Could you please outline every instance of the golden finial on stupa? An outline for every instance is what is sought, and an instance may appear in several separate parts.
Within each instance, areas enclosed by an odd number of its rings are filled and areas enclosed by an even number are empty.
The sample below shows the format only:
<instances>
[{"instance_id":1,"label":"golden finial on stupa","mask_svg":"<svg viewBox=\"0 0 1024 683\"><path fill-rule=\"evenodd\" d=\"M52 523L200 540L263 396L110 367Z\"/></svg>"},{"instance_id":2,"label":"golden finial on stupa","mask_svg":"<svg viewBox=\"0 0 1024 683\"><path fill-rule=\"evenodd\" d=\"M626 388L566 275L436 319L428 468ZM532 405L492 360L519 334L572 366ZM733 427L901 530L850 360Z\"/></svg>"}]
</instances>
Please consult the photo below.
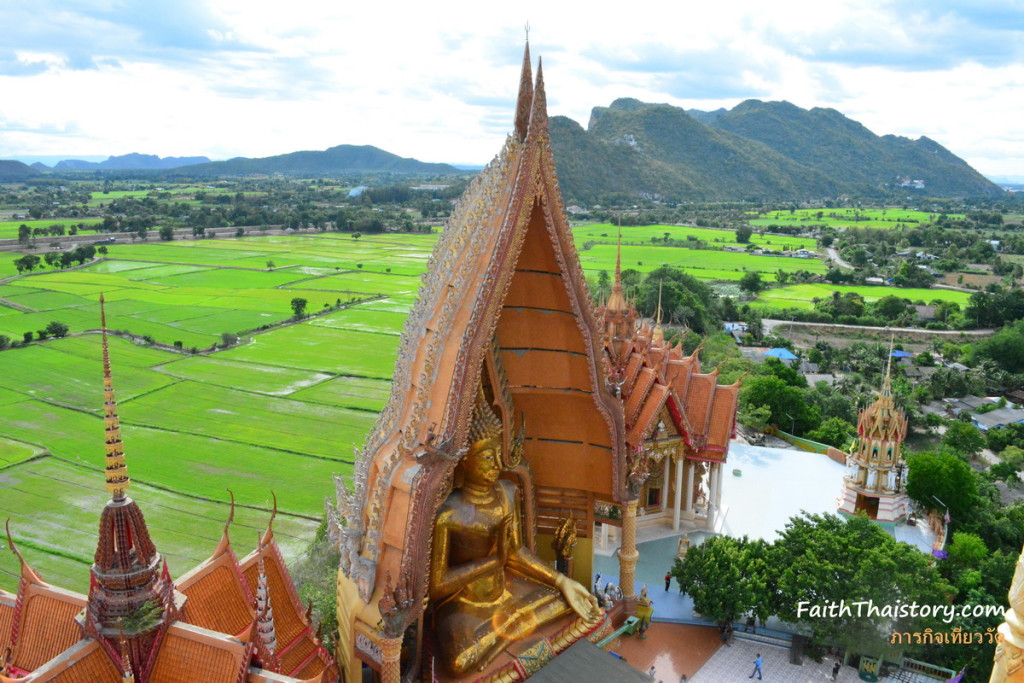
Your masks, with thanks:
<instances>
[{"instance_id":1,"label":"golden finial on stupa","mask_svg":"<svg viewBox=\"0 0 1024 683\"><path fill-rule=\"evenodd\" d=\"M102 352L104 376L103 382L104 396L105 455L106 459L105 469L106 487L115 500L123 499L130 482L123 447L115 397L112 380L105 314L105 301L102 293L100 299Z\"/></svg>"}]
</instances>

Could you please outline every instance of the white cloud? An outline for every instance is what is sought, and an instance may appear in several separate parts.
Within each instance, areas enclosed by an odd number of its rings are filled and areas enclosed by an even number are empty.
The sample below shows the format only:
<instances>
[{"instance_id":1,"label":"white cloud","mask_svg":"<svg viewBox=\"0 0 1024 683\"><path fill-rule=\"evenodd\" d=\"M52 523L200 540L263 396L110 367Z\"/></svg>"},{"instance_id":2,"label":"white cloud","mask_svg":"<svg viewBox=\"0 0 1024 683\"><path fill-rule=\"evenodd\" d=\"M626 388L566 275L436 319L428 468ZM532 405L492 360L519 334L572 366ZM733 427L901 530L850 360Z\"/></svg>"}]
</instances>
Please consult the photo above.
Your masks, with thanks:
<instances>
[{"instance_id":1,"label":"white cloud","mask_svg":"<svg viewBox=\"0 0 1024 683\"><path fill-rule=\"evenodd\" d=\"M464 0L451 3L341 3L310 0L270 3L247 0L129 0L116 6L90 0L37 0L47 7L34 11L20 3L0 9L0 24L23 26L0 51L0 158L23 154L117 154L135 151L166 155L259 156L342 144L373 144L393 152L430 161L485 162L498 150L511 124L525 19L532 20L531 50L544 58L550 113L567 115L586 125L590 110L622 96L707 109L730 107L746 98L786 99L801 107L832 106L881 134L928 135L987 173L1024 173L1024 142L1015 94L1024 78L1024 13L1014 2L935 4L922 1L659 2L581 10L578 3L527 0L514 8L523 18L509 19L508 8Z\"/></svg>"}]
</instances>

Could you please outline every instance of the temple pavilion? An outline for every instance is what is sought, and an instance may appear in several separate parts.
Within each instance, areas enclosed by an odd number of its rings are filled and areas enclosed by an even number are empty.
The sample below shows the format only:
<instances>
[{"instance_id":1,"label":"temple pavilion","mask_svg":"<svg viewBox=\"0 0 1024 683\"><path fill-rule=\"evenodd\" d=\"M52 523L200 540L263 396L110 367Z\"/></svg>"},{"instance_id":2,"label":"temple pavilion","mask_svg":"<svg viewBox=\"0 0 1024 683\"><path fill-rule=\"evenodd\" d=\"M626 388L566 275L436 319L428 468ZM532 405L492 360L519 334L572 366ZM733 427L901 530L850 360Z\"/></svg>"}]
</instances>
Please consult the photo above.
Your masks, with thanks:
<instances>
[{"instance_id":1,"label":"temple pavilion","mask_svg":"<svg viewBox=\"0 0 1024 683\"><path fill-rule=\"evenodd\" d=\"M439 238L401 338L390 397L357 460L353 477L337 479L337 506L329 509L331 533L341 552L338 580L339 666L347 680L357 680L366 666L388 683L404 680L516 681L527 678L578 641L595 640L635 608L638 509L660 516L665 524L709 524L721 492L721 469L734 430L738 385L718 386L716 373L702 373L697 356L666 343L661 327L642 324L624 296L618 267L613 295L599 312L593 306L563 207L551 149L542 66L533 77L528 45L524 56L513 130L498 156L473 180ZM552 608L538 597L560 590L566 599L591 581L595 527L609 513L620 530L619 577L624 600L596 624L584 608L551 621ZM496 629L504 644L487 654L471 643L436 642L441 627L448 634L475 627L479 643L491 643ZM515 508L494 532L485 515L471 512L507 504ZM513 557L518 552L560 568L563 577ZM500 480L488 488L480 483L496 465L499 454ZM527 594L519 578L524 567L538 586ZM482 618L490 599L498 606L490 621ZM504 575L505 594L488 580ZM464 674L463 661L481 663ZM522 625L537 614L536 629Z\"/></svg>"},{"instance_id":2,"label":"temple pavilion","mask_svg":"<svg viewBox=\"0 0 1024 683\"><path fill-rule=\"evenodd\" d=\"M276 505L256 548L240 561L230 546L228 532L233 514L228 517L221 540L208 560L173 581L164 558L154 545L139 505L126 494L130 484L113 387L105 320L102 316L106 487L111 496L101 512L97 548L90 572L90 591L83 595L51 585L35 571L14 544L8 528L8 545L22 563L17 594L0 591L0 683L113 683L131 681L142 683L300 683L337 681L339 675L332 657L322 646L308 611L303 608L274 538L273 527Z\"/></svg>"},{"instance_id":3,"label":"temple pavilion","mask_svg":"<svg viewBox=\"0 0 1024 683\"><path fill-rule=\"evenodd\" d=\"M902 444L906 437L908 424L904 411L895 406L891 388L891 355L880 393L874 402L860 411L857 428L857 437L852 451L847 457L847 471L839 501L839 512L852 515L863 512L871 519L880 522L899 522L907 519L910 502L905 490L907 469L902 454Z\"/></svg>"}]
</instances>

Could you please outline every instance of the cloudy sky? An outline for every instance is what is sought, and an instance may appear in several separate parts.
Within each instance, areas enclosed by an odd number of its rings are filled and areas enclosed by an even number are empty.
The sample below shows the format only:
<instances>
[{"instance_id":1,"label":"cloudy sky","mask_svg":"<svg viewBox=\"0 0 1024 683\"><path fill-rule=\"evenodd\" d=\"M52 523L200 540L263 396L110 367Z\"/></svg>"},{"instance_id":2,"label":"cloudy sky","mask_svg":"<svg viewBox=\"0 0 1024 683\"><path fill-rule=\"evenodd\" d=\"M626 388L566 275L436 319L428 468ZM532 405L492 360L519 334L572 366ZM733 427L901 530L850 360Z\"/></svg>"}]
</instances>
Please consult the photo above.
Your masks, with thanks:
<instances>
[{"instance_id":1,"label":"cloudy sky","mask_svg":"<svg viewBox=\"0 0 1024 683\"><path fill-rule=\"evenodd\" d=\"M485 163L497 152L510 128L526 21L531 24L531 51L543 59L550 114L566 115L586 125L591 108L624 96L703 109L733 106L744 99L787 100L802 107L833 107L879 134L932 137L987 175L1024 175L1024 0L926 0L694 1L584 3L555 0L520 0L514 3L311 0L1 0L0 21L0 158L103 156L139 151L167 156L253 157L347 144L369 144L426 161Z\"/></svg>"}]
</instances>

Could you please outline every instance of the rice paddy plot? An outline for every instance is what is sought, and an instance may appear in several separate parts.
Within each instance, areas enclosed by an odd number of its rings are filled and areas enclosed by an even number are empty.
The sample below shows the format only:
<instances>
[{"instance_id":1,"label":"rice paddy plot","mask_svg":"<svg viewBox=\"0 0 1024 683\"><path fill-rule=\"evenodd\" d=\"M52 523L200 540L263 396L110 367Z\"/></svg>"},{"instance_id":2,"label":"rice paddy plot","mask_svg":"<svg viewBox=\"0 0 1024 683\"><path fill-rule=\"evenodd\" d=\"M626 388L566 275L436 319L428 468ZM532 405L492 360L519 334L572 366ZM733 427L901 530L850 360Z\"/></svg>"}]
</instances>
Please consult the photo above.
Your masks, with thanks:
<instances>
[{"instance_id":1,"label":"rice paddy plot","mask_svg":"<svg viewBox=\"0 0 1024 683\"><path fill-rule=\"evenodd\" d=\"M350 458L351 445L361 440L372 424L375 415L282 398L270 402L264 396L191 381L182 381L141 397L121 407L121 418L124 423L213 437L234 442L280 449L300 456L310 455L333 459Z\"/></svg>"},{"instance_id":2,"label":"rice paddy plot","mask_svg":"<svg viewBox=\"0 0 1024 683\"><path fill-rule=\"evenodd\" d=\"M108 335L108 343L115 375L124 367L145 368L177 358L174 354L137 344L119 337ZM65 353L71 354L95 363L102 357L101 334L88 334L56 340L47 343L47 348ZM0 353L0 363L5 357ZM93 375L97 374L94 368Z\"/></svg>"},{"instance_id":3,"label":"rice paddy plot","mask_svg":"<svg viewBox=\"0 0 1024 683\"><path fill-rule=\"evenodd\" d=\"M49 311L84 306L90 304L89 300L77 295L63 292L35 291L30 293L6 297L8 300L37 311Z\"/></svg>"},{"instance_id":4,"label":"rice paddy plot","mask_svg":"<svg viewBox=\"0 0 1024 683\"><path fill-rule=\"evenodd\" d=\"M392 294L415 293L418 289L421 280L417 277L366 272L357 270L321 278L303 281L290 286L311 290L346 291L373 294Z\"/></svg>"},{"instance_id":5,"label":"rice paddy plot","mask_svg":"<svg viewBox=\"0 0 1024 683\"><path fill-rule=\"evenodd\" d=\"M752 303L780 308L791 307L809 309L813 308L815 299L823 300L832 296L833 292L845 293L852 292L860 295L868 302L876 301L887 296L894 296L914 301L923 301L927 304L934 300L957 302L962 307L966 306L971 295L965 292L940 289L904 288L881 286L852 286L821 284L802 284L766 290Z\"/></svg>"},{"instance_id":6,"label":"rice paddy plot","mask_svg":"<svg viewBox=\"0 0 1024 683\"><path fill-rule=\"evenodd\" d=\"M333 474L350 474L353 466L340 461L305 457L271 448L224 441L218 438L180 432L170 433L164 430L125 424L123 430L129 473L135 480L155 484L194 496L218 500L227 497L226 490L231 489L237 498L255 503L269 503L272 491L277 494L279 510L316 517L323 515L323 500L333 489ZM352 461L352 447L345 443L346 451L335 454Z\"/></svg>"},{"instance_id":7,"label":"rice paddy plot","mask_svg":"<svg viewBox=\"0 0 1024 683\"><path fill-rule=\"evenodd\" d=\"M268 254L251 248L234 250L207 246L213 241L177 241L152 244L112 245L108 247L109 257L118 259L155 261L172 264L205 265L209 266L230 265L238 265L237 261L248 258L267 258Z\"/></svg>"},{"instance_id":8,"label":"rice paddy plot","mask_svg":"<svg viewBox=\"0 0 1024 683\"><path fill-rule=\"evenodd\" d=\"M736 241L735 230L669 225L654 225L652 226L626 226L622 228L623 251L639 242L653 244L652 240L662 241L667 233L672 240L685 240L691 237L719 246L747 246ZM785 248L792 250L803 248L816 250L816 240L812 238L792 237L784 235L760 235L755 233L750 236L750 243L761 247L767 246L777 250ZM577 247L588 241L615 244L618 236L618 226L607 224L590 224L577 227L572 230Z\"/></svg>"},{"instance_id":9,"label":"rice paddy plot","mask_svg":"<svg viewBox=\"0 0 1024 683\"><path fill-rule=\"evenodd\" d=\"M49 452L58 457L90 464L97 467L102 465L104 424L98 413L103 401L102 392L95 392L95 398L86 408L97 407L96 413L75 410L36 400L27 400L3 406L0 410L0 436L45 447Z\"/></svg>"},{"instance_id":10,"label":"rice paddy plot","mask_svg":"<svg viewBox=\"0 0 1024 683\"><path fill-rule=\"evenodd\" d=\"M390 392L391 382L387 380L343 376L315 385L292 394L293 399L366 410L379 411L384 407Z\"/></svg>"},{"instance_id":11,"label":"rice paddy plot","mask_svg":"<svg viewBox=\"0 0 1024 683\"><path fill-rule=\"evenodd\" d=\"M189 265L161 265L157 263L151 263L149 268L132 272L126 274L126 278L130 280L148 281L161 279L166 277L205 270L207 266Z\"/></svg>"},{"instance_id":12,"label":"rice paddy plot","mask_svg":"<svg viewBox=\"0 0 1024 683\"><path fill-rule=\"evenodd\" d=\"M187 318L169 323L170 326L188 332L200 334L219 335L225 333L237 333L254 330L262 326L280 322L290 317L290 312L281 311L275 314L266 312L239 310L221 310L214 312L209 312L205 315Z\"/></svg>"},{"instance_id":13,"label":"rice paddy plot","mask_svg":"<svg viewBox=\"0 0 1024 683\"><path fill-rule=\"evenodd\" d=\"M821 208L817 209L802 209L774 211L758 214L749 220L750 225L757 227L761 226L782 225L810 228L817 226L827 226L837 228L855 228L894 229L914 227L920 224L931 223L937 220L941 214L937 213L894 208L872 209L844 208ZM947 214L949 219L960 220L966 217L962 214Z\"/></svg>"},{"instance_id":14,"label":"rice paddy plot","mask_svg":"<svg viewBox=\"0 0 1024 683\"><path fill-rule=\"evenodd\" d=\"M155 278L147 278L147 282L175 287L194 287L224 289L269 289L282 286L301 278L287 270L276 271L244 270L232 268L213 268L174 275L166 275Z\"/></svg>"},{"instance_id":15,"label":"rice paddy plot","mask_svg":"<svg viewBox=\"0 0 1024 683\"><path fill-rule=\"evenodd\" d=\"M0 470L15 464L32 458L42 453L43 449L34 445L6 438L0 438Z\"/></svg>"},{"instance_id":16,"label":"rice paddy plot","mask_svg":"<svg viewBox=\"0 0 1024 683\"><path fill-rule=\"evenodd\" d=\"M120 273L127 271L133 271L157 268L159 264L124 260L108 259L105 258L81 270L104 274Z\"/></svg>"},{"instance_id":17,"label":"rice paddy plot","mask_svg":"<svg viewBox=\"0 0 1024 683\"><path fill-rule=\"evenodd\" d=\"M46 328L51 321L59 321L69 326L71 333L87 329L98 328L99 314L98 306L81 306L81 307L34 313L23 313L19 315L0 316L0 334L4 334L14 339L21 340L24 332L35 332ZM3 352L16 355L16 350Z\"/></svg>"},{"instance_id":18,"label":"rice paddy plot","mask_svg":"<svg viewBox=\"0 0 1024 683\"><path fill-rule=\"evenodd\" d=\"M393 371L399 340L397 336L351 330L342 330L299 323L256 336L251 343L222 352L217 356L234 360L286 367L299 368L334 374L346 374L385 379L390 378Z\"/></svg>"},{"instance_id":19,"label":"rice paddy plot","mask_svg":"<svg viewBox=\"0 0 1024 683\"><path fill-rule=\"evenodd\" d=\"M181 379L186 379L207 384L276 396L285 396L325 381L335 376L326 373L235 361L222 358L222 353L214 356L204 357L188 357L159 366L156 370Z\"/></svg>"},{"instance_id":20,"label":"rice paddy plot","mask_svg":"<svg viewBox=\"0 0 1024 683\"><path fill-rule=\"evenodd\" d=\"M368 301L359 305L363 309L368 310L394 312L402 313L407 315L415 303L416 295L412 294L395 295L382 299Z\"/></svg>"},{"instance_id":21,"label":"rice paddy plot","mask_svg":"<svg viewBox=\"0 0 1024 683\"><path fill-rule=\"evenodd\" d=\"M0 386L21 393L26 397L98 413L102 405L102 368L99 355L91 360L59 351L47 345L34 345L11 352L0 353ZM173 378L146 368L127 366L118 367L118 395L122 400L154 390L173 382Z\"/></svg>"},{"instance_id":22,"label":"rice paddy plot","mask_svg":"<svg viewBox=\"0 0 1024 683\"><path fill-rule=\"evenodd\" d=\"M97 543L99 514L110 495L103 488L102 459L95 469L82 468L50 457L14 466L0 472L0 484L4 489L4 496L0 498L0 514L10 518L13 535L27 561L50 583L82 593L88 590L89 568ZM133 482L129 493L139 504L158 550L167 557L172 576L177 577L209 557L215 549L228 515L227 493L222 491L217 498L219 502L207 501ZM239 497L231 532L233 546L241 558L254 548L257 534L267 526L268 511L248 508L243 505L256 505L269 508L270 496L269 492L254 498ZM316 521L280 514L274 522L275 535L287 562L304 551L317 526ZM11 552L2 552L0 556L0 589L17 590L18 561Z\"/></svg>"},{"instance_id":23,"label":"rice paddy plot","mask_svg":"<svg viewBox=\"0 0 1024 683\"><path fill-rule=\"evenodd\" d=\"M389 312L369 309L365 309L361 306L358 306L321 316L311 321L311 325L343 329L358 330L398 335L403 328L407 316L406 312Z\"/></svg>"},{"instance_id":24,"label":"rice paddy plot","mask_svg":"<svg viewBox=\"0 0 1024 683\"><path fill-rule=\"evenodd\" d=\"M67 229L72 225L84 224L90 226L103 222L103 218L71 218L67 219L20 220L10 221L4 221L0 222L0 239L17 239L19 229L22 224L26 225L31 229L42 228L44 229L56 224L63 224ZM45 243L52 239L47 235L41 235L32 239L32 241Z\"/></svg>"},{"instance_id":25,"label":"rice paddy plot","mask_svg":"<svg viewBox=\"0 0 1024 683\"><path fill-rule=\"evenodd\" d=\"M734 252L651 246L622 248L622 269L633 269L643 272L649 272L665 265L683 268L696 277L703 279L698 271L734 271L740 276L747 271L774 272L781 269L785 272L804 270L824 273L828 269L821 260L758 255ZM617 251L615 245L596 245L580 254L581 266L588 271L605 270L611 273L615 266Z\"/></svg>"}]
</instances>

